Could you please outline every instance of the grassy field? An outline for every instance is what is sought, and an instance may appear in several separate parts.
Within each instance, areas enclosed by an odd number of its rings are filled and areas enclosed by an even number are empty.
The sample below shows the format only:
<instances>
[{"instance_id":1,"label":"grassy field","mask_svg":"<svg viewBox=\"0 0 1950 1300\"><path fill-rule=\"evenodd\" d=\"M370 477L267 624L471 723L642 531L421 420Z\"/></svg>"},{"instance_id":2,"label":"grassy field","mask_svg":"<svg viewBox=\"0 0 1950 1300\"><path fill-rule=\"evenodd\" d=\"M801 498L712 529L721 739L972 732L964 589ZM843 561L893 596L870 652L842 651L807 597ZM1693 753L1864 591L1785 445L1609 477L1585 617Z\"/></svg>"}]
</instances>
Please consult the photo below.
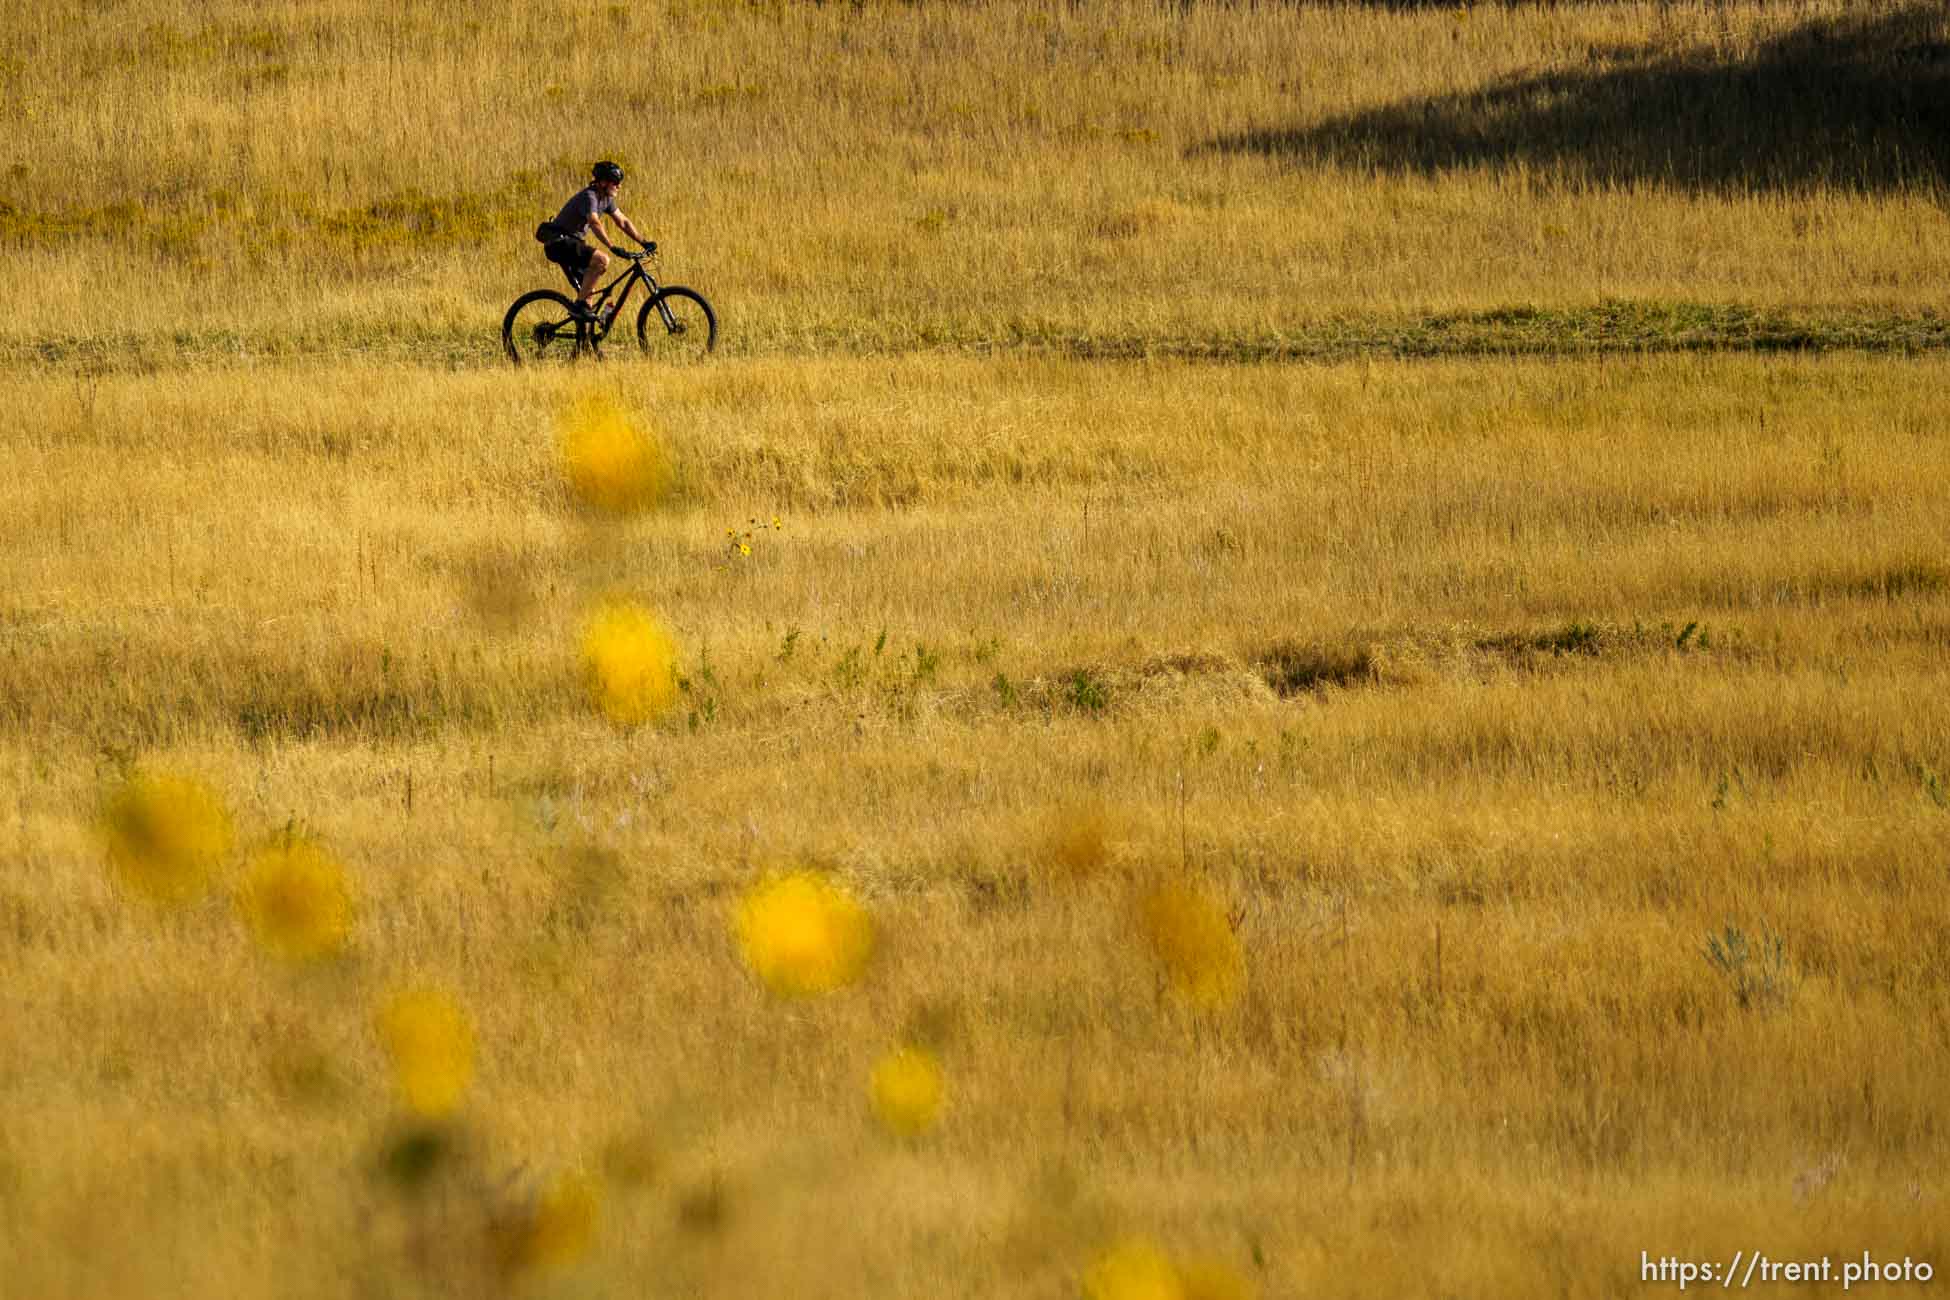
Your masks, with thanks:
<instances>
[{"instance_id":1,"label":"grassy field","mask_svg":"<svg viewBox=\"0 0 1950 1300\"><path fill-rule=\"evenodd\" d=\"M1950 1061L1950 548L1943 14L1893 6L1364 7L525 5L504 15L327 0L280 10L135 1L79 15L35 9L0 20L0 80L21 124L0 155L0 873L0 1296L1162 1296L1642 1295L1642 1257L1948 1261L1942 1078ZM726 320L720 356L673 370L624 358L548 375L497 363L499 312L546 269L526 235L600 155L631 167L623 201ZM767 991L752 922L756 886L803 867L859 902L876 938L857 984L797 1000ZM114 864L130 791L176 773L213 793L234 831L205 893L159 908ZM650 608L676 644L670 707L636 726L606 717L585 667L591 612L624 599ZM654 508L616 518L580 499L562 448L607 418L669 457ZM932 1052L947 1087L938 1121L903 1134L869 1079L900 1044ZM317 848L350 896L262 885L294 843Z\"/></svg>"},{"instance_id":2,"label":"grassy field","mask_svg":"<svg viewBox=\"0 0 1950 1300\"><path fill-rule=\"evenodd\" d=\"M491 321L519 291L555 277L528 235L605 155L631 169L623 204L666 249L671 275L730 305L726 346L737 352L854 352L944 344L1248 351L1506 309L1654 314L1637 345L1685 334L1741 341L1712 311L1773 312L1787 338L1852 326L1851 343L1942 340L1950 229L1942 197L1950 169L1950 40L1940 8L1827 4L1421 8L1041 5L522 4L498 19L434 5L318 0L293 9L135 0L82 13L34 9L8 17L0 91L18 109L16 138L0 148L1 354L107 366L299 352L492 360Z\"/></svg>"}]
</instances>

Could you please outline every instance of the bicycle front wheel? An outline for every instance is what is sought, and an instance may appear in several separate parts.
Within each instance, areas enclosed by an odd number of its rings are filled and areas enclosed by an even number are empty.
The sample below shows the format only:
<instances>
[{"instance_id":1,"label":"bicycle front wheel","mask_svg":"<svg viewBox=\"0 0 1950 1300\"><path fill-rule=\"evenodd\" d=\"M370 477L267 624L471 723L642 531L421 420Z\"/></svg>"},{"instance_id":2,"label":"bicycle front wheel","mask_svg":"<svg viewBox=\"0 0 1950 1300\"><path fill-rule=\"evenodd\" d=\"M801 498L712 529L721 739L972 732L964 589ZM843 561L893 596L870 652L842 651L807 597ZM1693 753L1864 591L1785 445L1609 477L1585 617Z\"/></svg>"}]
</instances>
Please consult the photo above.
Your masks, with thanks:
<instances>
[{"instance_id":1,"label":"bicycle front wheel","mask_svg":"<svg viewBox=\"0 0 1950 1300\"><path fill-rule=\"evenodd\" d=\"M714 349L717 330L715 314L704 298L688 288L672 286L662 289L645 304L638 315L637 330L639 342L646 355L672 361L698 360Z\"/></svg>"},{"instance_id":2,"label":"bicycle front wheel","mask_svg":"<svg viewBox=\"0 0 1950 1300\"><path fill-rule=\"evenodd\" d=\"M536 290L517 299L504 317L503 338L507 354L515 364L561 364L597 354L591 325L574 320L570 301L562 294L547 290Z\"/></svg>"}]
</instances>

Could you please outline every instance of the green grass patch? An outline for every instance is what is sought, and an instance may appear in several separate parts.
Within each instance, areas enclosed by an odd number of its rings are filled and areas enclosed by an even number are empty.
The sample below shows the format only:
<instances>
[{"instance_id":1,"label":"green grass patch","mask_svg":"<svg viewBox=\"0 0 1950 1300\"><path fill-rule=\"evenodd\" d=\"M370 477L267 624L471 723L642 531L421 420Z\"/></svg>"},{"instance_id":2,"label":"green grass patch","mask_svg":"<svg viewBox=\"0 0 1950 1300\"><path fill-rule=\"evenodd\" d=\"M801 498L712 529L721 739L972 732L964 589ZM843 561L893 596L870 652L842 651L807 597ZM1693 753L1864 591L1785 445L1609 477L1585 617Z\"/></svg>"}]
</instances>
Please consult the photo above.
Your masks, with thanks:
<instances>
[{"instance_id":1,"label":"green grass patch","mask_svg":"<svg viewBox=\"0 0 1950 1300\"><path fill-rule=\"evenodd\" d=\"M1841 309L1793 310L1661 301L1609 301L1579 308L1506 307L1476 312L1360 316L1304 321L1268 334L1133 334L1023 325L999 332L966 322L742 322L736 303L717 302L723 323L720 354L752 356L873 356L929 352L1024 353L1084 360L1178 359L1237 364L1293 362L1331 363L1365 358L1448 359L1713 353L1844 352L1912 356L1950 350L1950 316L1933 311L1911 314ZM189 327L163 332L94 332L32 338L0 338L0 366L146 372L186 364L236 364L312 357L420 360L444 367L504 366L498 327L506 302L482 302L473 326L402 316L398 321L313 324L304 329ZM435 201L409 195L386 201L418 215L339 214L330 218L356 239L358 231L391 232L418 221L431 231L472 239L497 218L461 199ZM627 356L635 347L622 338L609 347Z\"/></svg>"}]
</instances>

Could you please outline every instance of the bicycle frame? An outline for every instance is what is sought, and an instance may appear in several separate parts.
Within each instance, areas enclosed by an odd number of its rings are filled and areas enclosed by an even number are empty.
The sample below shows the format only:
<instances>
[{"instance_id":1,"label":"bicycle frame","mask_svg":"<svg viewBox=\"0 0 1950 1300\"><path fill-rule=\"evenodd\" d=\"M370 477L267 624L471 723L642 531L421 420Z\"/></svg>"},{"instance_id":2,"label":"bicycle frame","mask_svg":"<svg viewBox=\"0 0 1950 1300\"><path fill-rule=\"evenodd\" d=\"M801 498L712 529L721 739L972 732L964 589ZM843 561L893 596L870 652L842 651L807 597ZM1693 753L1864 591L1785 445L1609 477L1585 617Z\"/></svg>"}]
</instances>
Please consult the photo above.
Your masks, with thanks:
<instances>
[{"instance_id":1,"label":"bicycle frame","mask_svg":"<svg viewBox=\"0 0 1950 1300\"><path fill-rule=\"evenodd\" d=\"M654 302L661 288L655 277L646 267L646 263L654 253L628 259L629 265L607 284L594 291L590 305L600 324L597 339L605 338L622 314L624 306L629 300L637 282L641 281ZM660 312L667 328L674 328L676 323L672 318L668 307L660 305ZM612 306L609 302L610 296L621 285L622 291Z\"/></svg>"},{"instance_id":2,"label":"bicycle frame","mask_svg":"<svg viewBox=\"0 0 1950 1300\"><path fill-rule=\"evenodd\" d=\"M605 284L590 289L587 316L554 288L537 289L518 297L503 318L502 335L505 350L517 364L547 355L568 360L588 352L599 354L600 345L616 332L618 320L629 307L640 281L650 300L636 312L635 332L646 353L656 351L663 355L710 352L716 341L716 320L709 303L688 287L663 284L645 261L656 258L653 245L638 253L622 254L620 259L629 263ZM650 308L655 305L661 329L649 326ZM578 279L562 267L573 293L579 288ZM660 343L667 334L670 344Z\"/></svg>"}]
</instances>

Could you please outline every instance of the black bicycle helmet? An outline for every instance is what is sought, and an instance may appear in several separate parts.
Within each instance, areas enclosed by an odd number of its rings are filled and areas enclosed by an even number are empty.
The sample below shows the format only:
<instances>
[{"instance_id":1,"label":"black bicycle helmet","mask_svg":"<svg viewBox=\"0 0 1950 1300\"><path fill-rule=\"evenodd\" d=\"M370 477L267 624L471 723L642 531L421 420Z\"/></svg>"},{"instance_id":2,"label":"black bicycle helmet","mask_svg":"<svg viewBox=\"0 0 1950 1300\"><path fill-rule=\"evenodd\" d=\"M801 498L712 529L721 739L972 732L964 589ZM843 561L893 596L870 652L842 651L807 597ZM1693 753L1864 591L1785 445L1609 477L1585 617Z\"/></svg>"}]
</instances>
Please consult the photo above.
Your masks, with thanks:
<instances>
[{"instance_id":1,"label":"black bicycle helmet","mask_svg":"<svg viewBox=\"0 0 1950 1300\"><path fill-rule=\"evenodd\" d=\"M617 164L611 161L601 161L593 165L592 174L594 181L603 182L621 183L624 179L623 169Z\"/></svg>"}]
</instances>

